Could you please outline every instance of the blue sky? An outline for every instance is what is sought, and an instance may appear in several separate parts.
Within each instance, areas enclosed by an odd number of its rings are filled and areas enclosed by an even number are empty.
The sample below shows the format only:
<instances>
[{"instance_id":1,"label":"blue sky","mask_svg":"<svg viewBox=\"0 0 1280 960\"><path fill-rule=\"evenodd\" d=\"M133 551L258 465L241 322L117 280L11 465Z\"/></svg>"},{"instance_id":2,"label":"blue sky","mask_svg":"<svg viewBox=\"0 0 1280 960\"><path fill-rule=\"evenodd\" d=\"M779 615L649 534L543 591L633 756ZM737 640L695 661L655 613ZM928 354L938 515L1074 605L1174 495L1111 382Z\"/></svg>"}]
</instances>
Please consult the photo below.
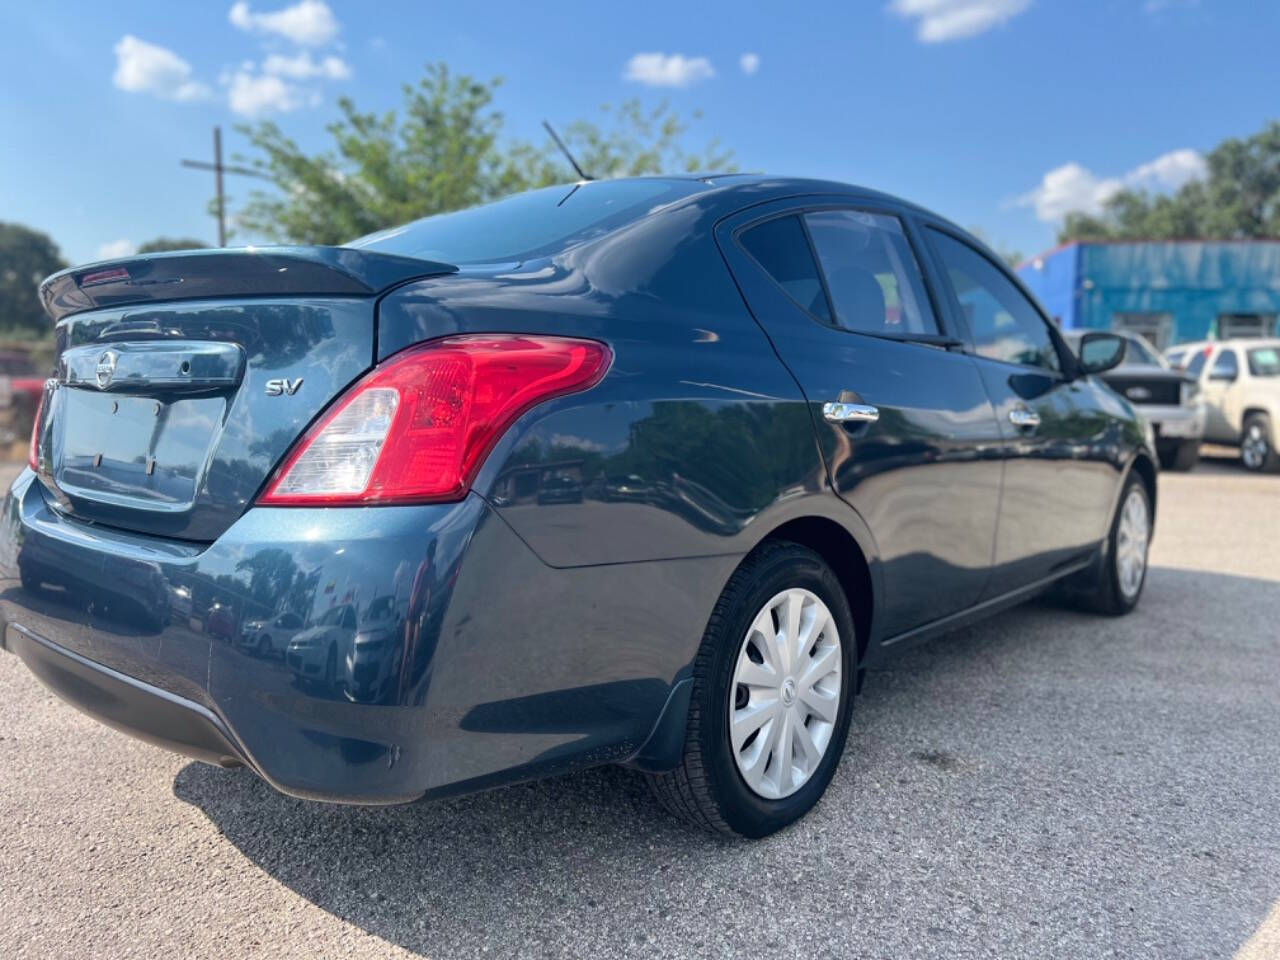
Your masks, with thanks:
<instances>
[{"instance_id":1,"label":"blue sky","mask_svg":"<svg viewBox=\"0 0 1280 960\"><path fill-rule=\"evenodd\" d=\"M563 123L632 96L704 114L689 135L691 146L716 136L735 151L740 168L843 179L904 195L1027 254L1049 246L1063 209L1094 206L1125 182L1166 190L1203 171L1202 153L1227 136L1247 135L1280 115L1280 3L1251 0L848 0L844 2L577 4L390 2L116 0L113 4L10 4L0 31L0 220L20 221L49 232L72 263L93 260L163 234L215 239L207 208L212 176L179 167L180 157L208 158L213 124L222 124L228 152L244 146L233 125L270 116L306 147L320 148L341 93L367 108L395 107L401 83L417 78L425 61L445 60L456 70L506 78L498 101L513 135L538 139L541 118ZM232 198L248 193L246 180L229 180Z\"/></svg>"}]
</instances>

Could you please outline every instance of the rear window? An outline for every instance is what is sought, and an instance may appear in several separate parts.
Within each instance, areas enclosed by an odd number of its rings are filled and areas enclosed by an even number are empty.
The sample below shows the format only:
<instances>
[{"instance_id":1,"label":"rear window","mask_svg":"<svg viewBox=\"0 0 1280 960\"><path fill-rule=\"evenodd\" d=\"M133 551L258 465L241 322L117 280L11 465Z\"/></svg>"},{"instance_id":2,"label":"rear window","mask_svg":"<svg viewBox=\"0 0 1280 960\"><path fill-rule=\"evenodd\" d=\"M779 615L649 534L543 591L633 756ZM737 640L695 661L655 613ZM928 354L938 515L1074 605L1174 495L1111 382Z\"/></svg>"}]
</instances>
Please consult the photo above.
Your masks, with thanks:
<instances>
[{"instance_id":1,"label":"rear window","mask_svg":"<svg viewBox=\"0 0 1280 960\"><path fill-rule=\"evenodd\" d=\"M1126 354L1124 362L1131 365L1163 367L1164 365L1158 356L1143 339L1136 337L1126 337Z\"/></svg>"},{"instance_id":2,"label":"rear window","mask_svg":"<svg viewBox=\"0 0 1280 960\"><path fill-rule=\"evenodd\" d=\"M1192 355L1186 367L1186 373L1194 377L1198 377L1203 370L1208 356L1208 350L1199 350Z\"/></svg>"},{"instance_id":3,"label":"rear window","mask_svg":"<svg viewBox=\"0 0 1280 960\"><path fill-rule=\"evenodd\" d=\"M814 316L826 322L831 322L826 299L808 240L798 218L793 215L770 220L741 233L740 240L742 246L787 293L796 302Z\"/></svg>"},{"instance_id":4,"label":"rear window","mask_svg":"<svg viewBox=\"0 0 1280 960\"><path fill-rule=\"evenodd\" d=\"M350 241L346 246L397 255L457 264L517 262L554 253L605 234L641 217L657 208L705 189L699 181L637 179L631 180L597 181L545 188L517 194L492 203L426 218Z\"/></svg>"}]
</instances>

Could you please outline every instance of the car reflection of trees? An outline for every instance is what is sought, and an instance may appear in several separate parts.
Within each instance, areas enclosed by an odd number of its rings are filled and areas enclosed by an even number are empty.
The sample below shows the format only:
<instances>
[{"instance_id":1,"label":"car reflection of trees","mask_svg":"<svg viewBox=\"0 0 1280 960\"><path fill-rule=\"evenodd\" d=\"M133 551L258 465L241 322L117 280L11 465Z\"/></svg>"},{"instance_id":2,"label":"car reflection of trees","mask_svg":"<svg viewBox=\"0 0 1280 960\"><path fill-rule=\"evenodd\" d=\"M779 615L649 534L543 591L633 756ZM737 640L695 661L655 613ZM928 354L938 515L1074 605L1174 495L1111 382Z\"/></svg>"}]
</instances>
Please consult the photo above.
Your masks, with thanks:
<instances>
[{"instance_id":1,"label":"car reflection of trees","mask_svg":"<svg viewBox=\"0 0 1280 960\"><path fill-rule=\"evenodd\" d=\"M601 453L606 438L584 438L581 444L566 443L560 436L551 444L534 435L523 442L494 485L494 504L500 507L534 504L577 503L586 500L646 504L677 513L699 528L729 533L777 496L777 490L822 480L806 473L812 460L813 431L808 412L797 404L711 400L676 400L656 403L649 414L631 423L628 439L616 453Z\"/></svg>"}]
</instances>

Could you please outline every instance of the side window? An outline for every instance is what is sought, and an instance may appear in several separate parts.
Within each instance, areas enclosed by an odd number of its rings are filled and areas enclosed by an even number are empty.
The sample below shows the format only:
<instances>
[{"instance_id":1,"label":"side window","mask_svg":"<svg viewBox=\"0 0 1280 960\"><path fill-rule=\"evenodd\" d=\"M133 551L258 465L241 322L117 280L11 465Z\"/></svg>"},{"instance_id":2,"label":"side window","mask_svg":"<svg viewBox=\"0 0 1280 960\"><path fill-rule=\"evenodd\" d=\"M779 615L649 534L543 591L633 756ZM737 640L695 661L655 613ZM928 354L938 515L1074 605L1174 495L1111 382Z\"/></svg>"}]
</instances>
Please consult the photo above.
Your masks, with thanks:
<instances>
[{"instance_id":1,"label":"side window","mask_svg":"<svg viewBox=\"0 0 1280 960\"><path fill-rule=\"evenodd\" d=\"M1208 350L1196 350L1186 365L1185 372L1192 377L1197 378L1201 375L1207 360Z\"/></svg>"},{"instance_id":2,"label":"side window","mask_svg":"<svg viewBox=\"0 0 1280 960\"><path fill-rule=\"evenodd\" d=\"M974 249L944 233L930 229L931 233L959 304L967 320L979 355L999 361L1060 371L1061 362L1045 322L1032 304L1003 273Z\"/></svg>"},{"instance_id":3,"label":"side window","mask_svg":"<svg viewBox=\"0 0 1280 960\"><path fill-rule=\"evenodd\" d=\"M1222 350L1214 361L1210 376L1214 378L1229 379L1236 379L1239 373L1238 358L1234 350Z\"/></svg>"},{"instance_id":4,"label":"side window","mask_svg":"<svg viewBox=\"0 0 1280 960\"><path fill-rule=\"evenodd\" d=\"M808 240L798 217L793 215L776 218L744 231L739 238L741 245L799 305L821 320L831 322L826 298Z\"/></svg>"},{"instance_id":5,"label":"side window","mask_svg":"<svg viewBox=\"0 0 1280 960\"><path fill-rule=\"evenodd\" d=\"M811 212L805 218L827 285L838 325L848 330L876 334L905 335L938 334L938 328L925 294L919 268L899 220L893 216L850 210Z\"/></svg>"},{"instance_id":6,"label":"side window","mask_svg":"<svg viewBox=\"0 0 1280 960\"><path fill-rule=\"evenodd\" d=\"M1181 368L1184 357L1182 350L1169 353L1166 359L1169 365L1176 369Z\"/></svg>"}]
</instances>

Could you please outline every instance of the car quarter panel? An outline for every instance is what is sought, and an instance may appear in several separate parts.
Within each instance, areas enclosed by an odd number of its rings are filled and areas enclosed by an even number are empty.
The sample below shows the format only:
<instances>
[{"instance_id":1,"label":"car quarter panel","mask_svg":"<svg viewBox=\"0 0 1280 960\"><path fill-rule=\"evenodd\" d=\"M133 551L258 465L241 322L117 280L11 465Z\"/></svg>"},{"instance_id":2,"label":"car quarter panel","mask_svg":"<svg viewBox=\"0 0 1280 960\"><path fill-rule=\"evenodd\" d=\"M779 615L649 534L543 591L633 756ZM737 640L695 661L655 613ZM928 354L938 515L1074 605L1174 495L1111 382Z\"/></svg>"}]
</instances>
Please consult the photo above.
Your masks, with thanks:
<instances>
[{"instance_id":1,"label":"car quarter panel","mask_svg":"<svg viewBox=\"0 0 1280 960\"><path fill-rule=\"evenodd\" d=\"M497 331L562 334L604 340L613 351L613 363L603 381L587 392L541 405L510 428L487 459L474 486L547 564L565 567L747 552L770 528L798 511L797 501L827 497L825 473L803 395L742 303L710 234L719 208L693 203L643 219L618 233L555 258L506 269L477 270L409 285L387 296L379 306L379 353L382 357L415 341L456 333Z\"/></svg>"}]
</instances>

